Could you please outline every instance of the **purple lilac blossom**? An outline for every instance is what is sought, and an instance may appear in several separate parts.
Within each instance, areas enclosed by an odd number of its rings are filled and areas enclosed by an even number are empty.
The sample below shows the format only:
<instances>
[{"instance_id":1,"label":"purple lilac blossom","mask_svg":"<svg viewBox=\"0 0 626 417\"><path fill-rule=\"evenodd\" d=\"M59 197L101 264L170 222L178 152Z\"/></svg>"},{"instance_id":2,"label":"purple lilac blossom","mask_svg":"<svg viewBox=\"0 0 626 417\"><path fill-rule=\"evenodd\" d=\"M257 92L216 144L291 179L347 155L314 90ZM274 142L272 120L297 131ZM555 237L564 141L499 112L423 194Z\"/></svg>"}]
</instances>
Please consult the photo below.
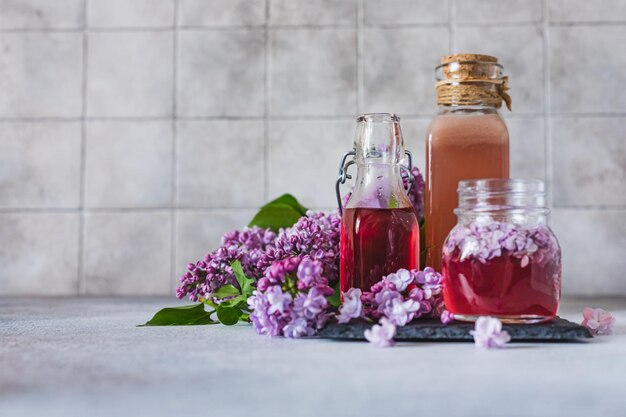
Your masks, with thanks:
<instances>
[{"instance_id":1,"label":"purple lilac blossom","mask_svg":"<svg viewBox=\"0 0 626 417\"><path fill-rule=\"evenodd\" d=\"M362 309L362 300L361 302L362 291L356 288L352 288L343 294L343 304L339 308L339 313L337 316L337 321L340 323L348 323L352 319L361 317Z\"/></svg>"},{"instance_id":2,"label":"purple lilac blossom","mask_svg":"<svg viewBox=\"0 0 626 417\"><path fill-rule=\"evenodd\" d=\"M421 316L439 317L445 309L443 302L441 284L441 275L431 268L427 268L423 271L413 270L409 271L402 269L386 276L379 282L372 285L370 292L364 292L361 298L363 302L362 315L377 319L385 316L395 325L402 326Z\"/></svg>"},{"instance_id":3,"label":"purple lilac blossom","mask_svg":"<svg viewBox=\"0 0 626 417\"><path fill-rule=\"evenodd\" d=\"M616 320L613 314L600 308L595 308L586 307L583 311L583 320L580 324L590 330L592 334L603 335L608 335L613 334L615 322Z\"/></svg>"},{"instance_id":4,"label":"purple lilac blossom","mask_svg":"<svg viewBox=\"0 0 626 417\"><path fill-rule=\"evenodd\" d=\"M410 200L416 211L418 215L418 219L421 220L424 216L424 198L425 182L421 173L417 167L413 167L411 171L414 178L413 183L408 195ZM404 186L406 187L408 182L407 174L403 171L402 176Z\"/></svg>"},{"instance_id":5,"label":"purple lilac blossom","mask_svg":"<svg viewBox=\"0 0 626 417\"><path fill-rule=\"evenodd\" d=\"M369 329L365 330L364 335L366 339L376 347L389 347L395 344L394 338L396 334L396 327L391 321L384 317L380 320L380 324L375 324Z\"/></svg>"},{"instance_id":6,"label":"purple lilac blossom","mask_svg":"<svg viewBox=\"0 0 626 417\"><path fill-rule=\"evenodd\" d=\"M191 301L198 301L204 299L211 299L214 291L227 284L239 286L230 265L236 260L240 260L245 274L250 277L260 277L264 272L256 266L264 255L267 248L276 238L276 234L270 230L257 227L230 232L223 236L221 247L205 256L203 260L187 265L187 272L179 278L180 284L176 292L178 298L188 297Z\"/></svg>"},{"instance_id":7,"label":"purple lilac blossom","mask_svg":"<svg viewBox=\"0 0 626 417\"><path fill-rule=\"evenodd\" d=\"M329 315L329 304L326 297L332 294L333 290L329 287L327 278L322 275L323 270L322 261L313 259L308 256L293 256L280 260L273 261L265 271L265 275L259 282L257 288L247 300L251 312L250 318L257 333L273 336L283 335L291 338L313 336L325 323Z\"/></svg>"},{"instance_id":8,"label":"purple lilac blossom","mask_svg":"<svg viewBox=\"0 0 626 417\"><path fill-rule=\"evenodd\" d=\"M481 316L476 321L474 330L470 331L470 333L473 337L477 347L486 348L501 348L512 339L508 333L508 332L502 330L502 322L496 318L491 317Z\"/></svg>"},{"instance_id":9,"label":"purple lilac blossom","mask_svg":"<svg viewBox=\"0 0 626 417\"><path fill-rule=\"evenodd\" d=\"M454 315L448 311L446 310L445 310L441 313L440 317L441 323L446 324L448 324L454 321Z\"/></svg>"},{"instance_id":10,"label":"purple lilac blossom","mask_svg":"<svg viewBox=\"0 0 626 417\"><path fill-rule=\"evenodd\" d=\"M272 265L276 261L300 255L307 255L313 260L320 262L324 277L332 284L339 279L339 247L341 219L336 211L327 213L308 211L306 216L301 217L295 225L286 229L281 229L277 236L266 248L265 252L260 256L257 266L259 270L264 270Z\"/></svg>"},{"instance_id":11,"label":"purple lilac blossom","mask_svg":"<svg viewBox=\"0 0 626 417\"><path fill-rule=\"evenodd\" d=\"M461 261L468 259L476 259L483 263L490 259L502 256L505 251L522 260L523 265L528 265L530 259L539 262L560 257L560 249L550 229L545 224L533 225L523 225L491 220L457 225L450 233L444 245L443 251L444 255L450 256L457 250Z\"/></svg>"}]
</instances>

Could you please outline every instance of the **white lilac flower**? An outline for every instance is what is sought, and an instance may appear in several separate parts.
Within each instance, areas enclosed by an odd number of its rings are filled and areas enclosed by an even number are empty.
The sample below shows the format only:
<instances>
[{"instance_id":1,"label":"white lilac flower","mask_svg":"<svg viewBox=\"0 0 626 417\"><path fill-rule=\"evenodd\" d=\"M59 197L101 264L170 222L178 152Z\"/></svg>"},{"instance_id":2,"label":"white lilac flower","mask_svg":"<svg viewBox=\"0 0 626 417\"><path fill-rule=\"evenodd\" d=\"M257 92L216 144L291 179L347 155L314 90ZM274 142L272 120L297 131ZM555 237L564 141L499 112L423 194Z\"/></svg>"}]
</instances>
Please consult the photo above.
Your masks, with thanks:
<instances>
[{"instance_id":1,"label":"white lilac flower","mask_svg":"<svg viewBox=\"0 0 626 417\"><path fill-rule=\"evenodd\" d=\"M600 308L595 308L586 307L583 311L583 322L580 324L590 330L593 334L602 335L608 335L613 334L615 322L616 320L613 314Z\"/></svg>"},{"instance_id":2,"label":"white lilac flower","mask_svg":"<svg viewBox=\"0 0 626 417\"><path fill-rule=\"evenodd\" d=\"M397 272L390 274L382 279L386 281L394 284L397 291L401 292L405 290L409 284L413 282L413 278L411 274L408 270L404 269L399 269Z\"/></svg>"},{"instance_id":3,"label":"white lilac flower","mask_svg":"<svg viewBox=\"0 0 626 417\"><path fill-rule=\"evenodd\" d=\"M286 307L292 300L291 295L287 293L283 293L281 287L276 285L268 288L265 295L269 304L268 310L268 314L272 314L276 312L284 313Z\"/></svg>"},{"instance_id":4,"label":"white lilac flower","mask_svg":"<svg viewBox=\"0 0 626 417\"><path fill-rule=\"evenodd\" d=\"M351 288L343 294L343 304L339 308L339 315L337 315L337 321L340 323L348 323L351 319L360 318L362 311L362 300L361 302L362 290L355 288Z\"/></svg>"},{"instance_id":5,"label":"white lilac flower","mask_svg":"<svg viewBox=\"0 0 626 417\"><path fill-rule=\"evenodd\" d=\"M420 310L420 303L410 298L403 302L401 298L394 298L390 304L384 310L384 314L392 324L399 326L403 326L410 322Z\"/></svg>"},{"instance_id":6,"label":"white lilac flower","mask_svg":"<svg viewBox=\"0 0 626 417\"><path fill-rule=\"evenodd\" d=\"M450 233L444 245L443 251L444 255L449 256L458 251L459 260L476 259L483 263L493 258L502 256L505 251L520 259L531 256L534 262L553 259L560 256L560 249L549 228L545 225L522 225L490 220L473 221L466 225L457 225ZM526 265L528 260L524 261Z\"/></svg>"},{"instance_id":7,"label":"white lilac flower","mask_svg":"<svg viewBox=\"0 0 626 417\"><path fill-rule=\"evenodd\" d=\"M508 332L502 330L502 322L496 318L484 316L477 318L474 330L469 332L473 336L476 346L484 348L501 348L512 339L508 333Z\"/></svg>"},{"instance_id":8,"label":"white lilac flower","mask_svg":"<svg viewBox=\"0 0 626 417\"><path fill-rule=\"evenodd\" d=\"M365 330L364 335L366 339L376 347L389 347L395 344L394 338L396 334L396 327L393 323L384 317L380 320L380 324L375 324L369 329Z\"/></svg>"}]
</instances>

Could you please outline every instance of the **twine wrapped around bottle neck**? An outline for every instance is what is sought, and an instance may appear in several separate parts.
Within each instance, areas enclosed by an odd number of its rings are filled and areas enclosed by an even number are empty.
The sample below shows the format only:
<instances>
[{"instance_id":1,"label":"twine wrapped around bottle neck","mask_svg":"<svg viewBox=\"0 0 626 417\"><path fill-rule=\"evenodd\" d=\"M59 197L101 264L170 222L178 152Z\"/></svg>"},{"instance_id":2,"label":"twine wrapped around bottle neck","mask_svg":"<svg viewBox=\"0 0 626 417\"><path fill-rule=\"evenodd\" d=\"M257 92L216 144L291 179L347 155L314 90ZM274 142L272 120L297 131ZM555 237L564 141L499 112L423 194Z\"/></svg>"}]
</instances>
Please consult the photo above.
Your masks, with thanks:
<instances>
[{"instance_id":1,"label":"twine wrapped around bottle neck","mask_svg":"<svg viewBox=\"0 0 626 417\"><path fill-rule=\"evenodd\" d=\"M440 79L435 85L437 96L437 104L442 105L491 105L497 108L501 107L503 100L510 112L512 102L508 92L508 76L502 76L500 71L502 67L497 62L497 58L484 55L470 54L456 54L443 57L438 68L442 73Z\"/></svg>"}]
</instances>

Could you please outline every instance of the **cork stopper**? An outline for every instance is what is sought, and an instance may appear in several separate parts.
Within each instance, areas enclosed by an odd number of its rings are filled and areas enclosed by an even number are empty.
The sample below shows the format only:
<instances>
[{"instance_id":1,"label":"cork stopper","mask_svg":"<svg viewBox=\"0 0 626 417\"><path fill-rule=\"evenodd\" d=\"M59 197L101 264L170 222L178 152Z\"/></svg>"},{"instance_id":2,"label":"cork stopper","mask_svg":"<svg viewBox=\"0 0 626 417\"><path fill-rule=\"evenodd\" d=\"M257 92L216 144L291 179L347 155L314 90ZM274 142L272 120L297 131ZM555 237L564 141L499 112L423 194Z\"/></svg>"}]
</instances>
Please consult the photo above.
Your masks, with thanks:
<instances>
[{"instance_id":1,"label":"cork stopper","mask_svg":"<svg viewBox=\"0 0 626 417\"><path fill-rule=\"evenodd\" d=\"M481 62L486 62L497 63L497 58L492 56L480 54L473 54L459 53L457 54L446 55L441 58L441 64L447 64L453 62L466 62L470 61Z\"/></svg>"},{"instance_id":2,"label":"cork stopper","mask_svg":"<svg viewBox=\"0 0 626 417\"><path fill-rule=\"evenodd\" d=\"M508 78L501 73L503 69L496 57L487 55L479 54L458 53L441 57L441 64L437 67L438 81L435 86L437 91L438 105L474 105L478 104L493 105L500 108L503 100L509 109L511 109L511 98L507 95L508 85Z\"/></svg>"}]
</instances>

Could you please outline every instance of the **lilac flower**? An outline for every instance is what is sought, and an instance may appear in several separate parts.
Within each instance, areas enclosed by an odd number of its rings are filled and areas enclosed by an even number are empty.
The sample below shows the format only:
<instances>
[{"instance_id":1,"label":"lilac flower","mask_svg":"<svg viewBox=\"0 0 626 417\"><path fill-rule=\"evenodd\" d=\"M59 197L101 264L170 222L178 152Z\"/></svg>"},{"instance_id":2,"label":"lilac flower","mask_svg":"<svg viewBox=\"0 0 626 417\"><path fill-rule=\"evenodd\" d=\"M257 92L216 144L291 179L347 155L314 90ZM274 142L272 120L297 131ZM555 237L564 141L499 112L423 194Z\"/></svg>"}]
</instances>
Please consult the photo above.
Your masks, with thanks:
<instances>
[{"instance_id":1,"label":"lilac flower","mask_svg":"<svg viewBox=\"0 0 626 417\"><path fill-rule=\"evenodd\" d=\"M275 285L270 287L269 287L265 293L265 296L269 305L267 311L268 314L272 314L276 312L284 313L286 307L292 300L291 295L283 292L280 286Z\"/></svg>"},{"instance_id":2,"label":"lilac flower","mask_svg":"<svg viewBox=\"0 0 626 417\"><path fill-rule=\"evenodd\" d=\"M608 335L613 334L616 320L613 314L600 308L593 309L595 308L586 307L583 311L583 322L580 324L590 330L592 334L603 335Z\"/></svg>"},{"instance_id":3,"label":"lilac flower","mask_svg":"<svg viewBox=\"0 0 626 417\"><path fill-rule=\"evenodd\" d=\"M247 276L257 278L263 275L263 270L257 267L258 262L264 255L267 248L277 236L270 230L257 227L253 227L226 233L222 239L222 245L216 250L205 256L203 260L187 265L187 272L180 277L180 285L177 289L176 294L178 298L188 297L192 301L207 299L212 300L212 295L214 291L227 284L239 286L230 266L235 260L240 260L244 271Z\"/></svg>"},{"instance_id":4,"label":"lilac flower","mask_svg":"<svg viewBox=\"0 0 626 417\"><path fill-rule=\"evenodd\" d=\"M326 213L309 211L305 216L301 217L295 225L286 229L281 229L278 235L266 248L265 252L261 255L257 265L258 269L263 270L271 266L273 262L300 255L307 255L313 260L321 262L322 274L331 285L339 279L339 247L341 219L337 212Z\"/></svg>"},{"instance_id":5,"label":"lilac flower","mask_svg":"<svg viewBox=\"0 0 626 417\"><path fill-rule=\"evenodd\" d=\"M316 285L327 285L328 283L325 277L322 276L323 270L321 263L313 260L307 257L302 260L299 265L297 271L298 283L299 289L303 289L312 287Z\"/></svg>"},{"instance_id":6,"label":"lilac flower","mask_svg":"<svg viewBox=\"0 0 626 417\"><path fill-rule=\"evenodd\" d=\"M548 226L542 224L536 225L523 225L483 219L469 224L457 225L450 233L444 245L443 252L445 256L451 256L458 251L458 258L462 261L469 259L476 259L483 263L490 259L502 256L506 252L520 259L523 267L527 266L531 260L538 262L549 260L560 259L560 249Z\"/></svg>"},{"instance_id":7,"label":"lilac flower","mask_svg":"<svg viewBox=\"0 0 626 417\"><path fill-rule=\"evenodd\" d=\"M267 334L271 336L301 337L314 335L324 324L329 316L327 296L334 292L326 283L327 279L319 274L322 269L322 262L307 256L294 256L275 261L266 269L265 277L260 280L258 285L252 296L248 298L248 305L251 311L250 318L258 334Z\"/></svg>"},{"instance_id":8,"label":"lilac flower","mask_svg":"<svg viewBox=\"0 0 626 417\"><path fill-rule=\"evenodd\" d=\"M501 348L512 339L508 333L508 332L502 330L502 322L496 318L483 316L476 321L474 330L470 331L470 333L474 338L476 346L484 348Z\"/></svg>"},{"instance_id":9,"label":"lilac flower","mask_svg":"<svg viewBox=\"0 0 626 417\"><path fill-rule=\"evenodd\" d=\"M365 330L364 335L366 339L376 347L389 347L395 344L394 338L396 334L396 326L387 319L383 317L380 321L380 324L373 325L370 329Z\"/></svg>"},{"instance_id":10,"label":"lilac flower","mask_svg":"<svg viewBox=\"0 0 626 417\"><path fill-rule=\"evenodd\" d=\"M414 178L413 183L408 195L410 200L416 211L418 215L418 219L422 219L424 216L424 198L425 182L418 168L414 166L411 171ZM408 179L407 175L404 171L402 174L403 183L405 187L408 183Z\"/></svg>"},{"instance_id":11,"label":"lilac flower","mask_svg":"<svg viewBox=\"0 0 626 417\"><path fill-rule=\"evenodd\" d=\"M386 281L394 284L397 291L401 292L405 290L409 284L413 282L414 278L413 278L408 270L404 269L400 269L395 273L390 274L382 279Z\"/></svg>"},{"instance_id":12,"label":"lilac flower","mask_svg":"<svg viewBox=\"0 0 626 417\"><path fill-rule=\"evenodd\" d=\"M420 303L410 299L403 301L401 297L392 299L391 303L385 307L384 314L392 324L399 326L403 326L412 320L420 309Z\"/></svg>"},{"instance_id":13,"label":"lilac flower","mask_svg":"<svg viewBox=\"0 0 626 417\"><path fill-rule=\"evenodd\" d=\"M294 317L289 323L284 326L283 331L284 335L289 338L293 338L306 337L313 336L315 333L314 329L310 326L306 319L299 317Z\"/></svg>"},{"instance_id":14,"label":"lilac flower","mask_svg":"<svg viewBox=\"0 0 626 417\"><path fill-rule=\"evenodd\" d=\"M454 315L448 311L446 310L445 310L441 313L440 317L441 323L446 324L448 324L454 321Z\"/></svg>"},{"instance_id":15,"label":"lilac flower","mask_svg":"<svg viewBox=\"0 0 626 417\"><path fill-rule=\"evenodd\" d=\"M343 294L343 304L339 308L339 315L337 315L337 321L340 323L348 323L352 319L360 317L362 312L362 300L361 302L362 290L355 288L351 288Z\"/></svg>"}]
</instances>

